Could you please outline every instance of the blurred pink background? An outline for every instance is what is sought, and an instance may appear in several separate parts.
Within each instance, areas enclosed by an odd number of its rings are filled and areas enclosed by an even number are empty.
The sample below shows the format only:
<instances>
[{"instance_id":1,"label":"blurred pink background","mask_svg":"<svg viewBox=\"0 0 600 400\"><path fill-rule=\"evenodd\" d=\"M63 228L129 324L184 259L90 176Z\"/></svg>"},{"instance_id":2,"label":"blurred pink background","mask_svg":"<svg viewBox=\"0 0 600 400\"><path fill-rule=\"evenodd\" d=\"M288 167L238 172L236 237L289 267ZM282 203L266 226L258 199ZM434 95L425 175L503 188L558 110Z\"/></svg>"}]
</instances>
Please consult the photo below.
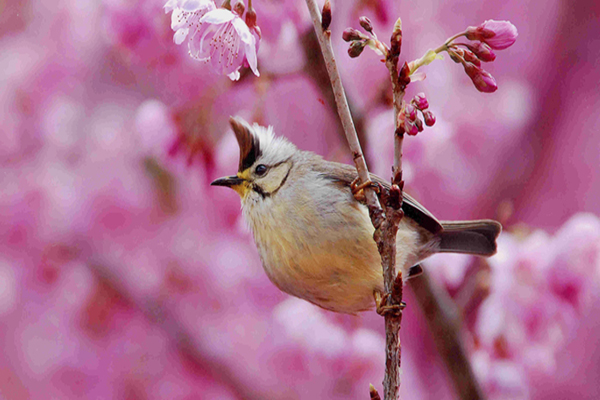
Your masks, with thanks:
<instances>
[{"instance_id":1,"label":"blurred pink background","mask_svg":"<svg viewBox=\"0 0 600 400\"><path fill-rule=\"evenodd\" d=\"M369 382L380 388L384 365L384 323L374 312L355 316L336 315L279 292L264 275L251 235L242 220L237 193L208 186L213 179L236 172L238 149L227 122L231 114L272 126L299 146L334 160L349 162L347 148L317 62L305 2L288 0L254 0L263 37L258 55L261 77L245 73L235 84L187 56L187 47L173 44L170 17L162 11L163 1L0 0L0 365L0 399L367 399ZM425 67L426 81L409 85L408 97L425 91L438 123L405 143L407 190L441 219L498 218L505 225L498 254L485 263L463 256L436 256L423 266L448 291L464 317L464 337L476 373L490 399L600 398L600 355L596 345L600 320L600 112L600 2L553 0L422 1L334 1L333 39L339 65L372 171L388 178L392 155L392 124L386 70L372 51L350 60L340 33L364 14L371 18L380 37L387 37L396 18L403 17L403 61L415 59L453 34L487 19L509 20L520 30L517 42L485 68L495 76L500 90L491 95L477 92L461 68L447 58ZM402 399L451 399L455 397L420 310L409 292L402 330Z\"/></svg>"}]
</instances>

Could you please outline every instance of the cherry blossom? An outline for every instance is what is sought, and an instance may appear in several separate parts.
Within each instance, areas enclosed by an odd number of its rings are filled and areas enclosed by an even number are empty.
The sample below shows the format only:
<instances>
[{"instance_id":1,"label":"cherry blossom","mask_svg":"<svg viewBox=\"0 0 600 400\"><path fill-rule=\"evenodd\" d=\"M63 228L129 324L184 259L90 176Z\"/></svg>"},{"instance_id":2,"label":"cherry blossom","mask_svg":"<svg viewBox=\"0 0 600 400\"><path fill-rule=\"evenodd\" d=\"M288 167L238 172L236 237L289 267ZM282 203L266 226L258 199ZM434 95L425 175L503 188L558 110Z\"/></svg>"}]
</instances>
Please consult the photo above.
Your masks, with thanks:
<instances>
[{"instance_id":1,"label":"cherry blossom","mask_svg":"<svg viewBox=\"0 0 600 400\"><path fill-rule=\"evenodd\" d=\"M487 43L492 49L500 50L508 48L516 41L518 34L516 27L508 21L487 20L477 27L469 27L466 32L466 37L470 40L476 40Z\"/></svg>"},{"instance_id":2,"label":"cherry blossom","mask_svg":"<svg viewBox=\"0 0 600 400\"><path fill-rule=\"evenodd\" d=\"M241 18L244 11L243 2L237 2L232 11L225 8L217 8L212 0L170 0L164 6L165 12L172 12L171 27L174 32L174 42L179 45L189 38L188 47L190 56L196 60L211 64L214 71L222 75L226 75L233 80L238 80L240 76L239 68L248 65L256 76L260 75L257 68L257 53L260 37L260 30L255 24L255 14L252 15L251 27ZM249 10L247 14L254 11Z\"/></svg>"},{"instance_id":3,"label":"cherry blossom","mask_svg":"<svg viewBox=\"0 0 600 400\"><path fill-rule=\"evenodd\" d=\"M257 67L257 59L258 35L257 31L251 32L240 16L233 12L225 9L217 9L208 13L200 19L200 27L190 39L189 44L190 55L199 61L210 62L214 70L220 74L225 74L233 80L238 80L240 76L239 70L246 59L255 76L260 76Z\"/></svg>"},{"instance_id":4,"label":"cherry blossom","mask_svg":"<svg viewBox=\"0 0 600 400\"><path fill-rule=\"evenodd\" d=\"M175 43L179 45L185 40L191 29L194 33L198 28L200 23L200 19L208 12L217 9L213 0L170 0L164 5L165 13L172 12L171 19L171 28L175 33L173 38Z\"/></svg>"}]
</instances>

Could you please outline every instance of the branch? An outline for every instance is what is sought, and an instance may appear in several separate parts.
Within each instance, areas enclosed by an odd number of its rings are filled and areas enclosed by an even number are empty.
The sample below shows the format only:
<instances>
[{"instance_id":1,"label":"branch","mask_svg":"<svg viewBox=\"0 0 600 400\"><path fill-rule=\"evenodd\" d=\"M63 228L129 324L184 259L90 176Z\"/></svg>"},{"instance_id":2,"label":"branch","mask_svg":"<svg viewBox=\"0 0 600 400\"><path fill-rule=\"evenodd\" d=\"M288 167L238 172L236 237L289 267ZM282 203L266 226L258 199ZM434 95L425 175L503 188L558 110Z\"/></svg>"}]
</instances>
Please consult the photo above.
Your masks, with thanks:
<instances>
[{"instance_id":1,"label":"branch","mask_svg":"<svg viewBox=\"0 0 600 400\"><path fill-rule=\"evenodd\" d=\"M381 256L383 273L385 294L378 299L378 312L385 316L386 338L386 370L384 380L384 400L398 400L399 388L400 351L399 332L402 315L402 275L396 273L396 236L399 224L403 216L402 208L402 147L403 133L396 128L395 139L395 156L392 185L389 190L382 188L381 199L384 204L380 205L374 192L368 186L364 187L366 200L372 222L375 228L374 238ZM355 163L361 184L365 184L371 180L369 174L355 129L335 60L331 43L331 33L328 29L331 19L331 9L329 0L326 0L322 17L315 0L306 0L333 89L338 111ZM397 62L400 50L400 40L392 41L394 52L389 52L387 65L390 70L393 87L396 125L398 125L398 119L405 86L400 85L398 79ZM371 397L377 394L372 387ZM397 39L401 40L401 32ZM399 34L395 28L394 34Z\"/></svg>"},{"instance_id":2,"label":"branch","mask_svg":"<svg viewBox=\"0 0 600 400\"><path fill-rule=\"evenodd\" d=\"M385 205L386 209L385 213L386 217L380 228L376 230L374 237L377 242L382 259L385 292L390 294L385 305L389 309L397 309L397 312L384 312L386 335L386 370L384 380L384 400L394 400L399 398L401 355L401 347L399 333L401 325L403 302L402 303L403 289L402 271L397 271L396 264L396 238L399 225L404 215L402 208L404 182L402 178L402 149L404 132L399 123L399 114L401 110L405 86L400 79L397 66L401 48L402 33L398 21L391 36L391 46L386 55L386 65L389 70L393 94L395 128L394 137L394 160L392 180L392 185L386 197ZM370 21L364 21L370 26Z\"/></svg>"},{"instance_id":3,"label":"branch","mask_svg":"<svg viewBox=\"0 0 600 400\"><path fill-rule=\"evenodd\" d=\"M331 108L334 113L338 111L335 97L330 82L329 76L323 56L321 52L315 52L314 50L319 44L318 39L314 31L308 31L301 37L301 41L305 57L307 61L304 67L304 71L314 82L320 91L326 104ZM352 103L352 99L347 99L359 142L362 148L368 148L369 144L368 138L365 131L365 116L366 114L364 110L357 110ZM336 121L339 127L339 135L345 137L345 133L340 118ZM364 153L363 154L367 165L369 165L369 155Z\"/></svg>"},{"instance_id":4,"label":"branch","mask_svg":"<svg viewBox=\"0 0 600 400\"><path fill-rule=\"evenodd\" d=\"M209 375L209 377L231 391L236 398L252 400L264 399L266 394L259 391L244 383L229 366L216 356L212 350L207 348L198 332L191 332L172 311L165 301L159 296L150 296L144 298L137 296L122 283L117 270L106 265L92 256L92 262L86 263L97 279L105 283L131 306L142 313L150 322L154 324L168 336L170 344L180 353L184 360L189 365Z\"/></svg>"},{"instance_id":5,"label":"branch","mask_svg":"<svg viewBox=\"0 0 600 400\"><path fill-rule=\"evenodd\" d=\"M353 154L353 157L360 181L359 183L366 183L370 181L369 173L348 105L346 96L337 67L330 38L331 33L327 28L323 28L321 13L315 0L306 0L306 1L325 62L334 94L338 112L349 146ZM368 207L372 210L380 209L379 202L375 193L371 188L365 188L365 196Z\"/></svg>"},{"instance_id":6,"label":"branch","mask_svg":"<svg viewBox=\"0 0 600 400\"><path fill-rule=\"evenodd\" d=\"M410 281L415 296L423 312L437 348L447 368L459 399L483 400L485 397L476 379L460 336L460 327L461 323L458 312L452 300L445 291L440 289L432 280L426 272L418 278Z\"/></svg>"}]
</instances>

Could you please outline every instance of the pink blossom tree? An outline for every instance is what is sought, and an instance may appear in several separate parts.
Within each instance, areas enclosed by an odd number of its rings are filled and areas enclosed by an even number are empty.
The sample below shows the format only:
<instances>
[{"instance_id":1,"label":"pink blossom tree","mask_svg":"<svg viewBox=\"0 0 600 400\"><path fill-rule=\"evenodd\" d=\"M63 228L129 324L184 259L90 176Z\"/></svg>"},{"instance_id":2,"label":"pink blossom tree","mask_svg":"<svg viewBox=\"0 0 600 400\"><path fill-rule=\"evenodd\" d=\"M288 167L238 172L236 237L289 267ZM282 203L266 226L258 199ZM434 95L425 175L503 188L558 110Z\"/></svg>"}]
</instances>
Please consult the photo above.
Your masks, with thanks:
<instances>
[{"instance_id":1,"label":"pink blossom tree","mask_svg":"<svg viewBox=\"0 0 600 400\"><path fill-rule=\"evenodd\" d=\"M255 1L244 9L231 7L232 20L205 26L207 37L226 29L238 50L229 67L213 74L213 60L201 63L189 56L192 27L179 46L173 43L172 17L164 12L165 0L104 0L98 3L9 1L0 5L1 160L0 231L0 393L6 399L87 398L168 399L215 398L365 399L369 383L379 384L383 375L385 338L381 318L373 312L356 317L332 314L279 292L266 278L253 243L240 218L238 195L210 190L209 182L237 165L237 144L226 123L233 113L272 127L301 147L330 159L352 163L304 1ZM480 36L463 36L456 48L472 52L482 63L479 67L459 51L458 56L493 75L498 89L493 95L479 94L470 75L449 57L418 69L427 79L407 86L404 120L427 127L427 110L435 114L435 124L404 144L403 178L411 193L442 219L464 219L493 216L504 224L498 254L485 263L466 256L435 256L423 266L461 322L458 331L487 399L598 398L598 355L595 349L598 321L600 179L596 106L599 102L597 2L488 1L480 8L464 2L409 2L379 1L334 1L331 40L370 171L389 176L395 125L388 71L373 52L349 60L342 34L347 27L361 28L359 17L366 15L381 38L392 32L396 19L402 15L402 58L415 61L454 33L485 20L510 20L519 30L518 40L507 50L497 49L508 42ZM420 288L407 286L402 326L402 398L456 398L437 346L437 340L412 291ZM188 12L204 2L176 1L171 4ZM233 20L246 24L252 39ZM253 53L260 76L252 74ZM477 26L470 35L484 35Z\"/></svg>"}]
</instances>

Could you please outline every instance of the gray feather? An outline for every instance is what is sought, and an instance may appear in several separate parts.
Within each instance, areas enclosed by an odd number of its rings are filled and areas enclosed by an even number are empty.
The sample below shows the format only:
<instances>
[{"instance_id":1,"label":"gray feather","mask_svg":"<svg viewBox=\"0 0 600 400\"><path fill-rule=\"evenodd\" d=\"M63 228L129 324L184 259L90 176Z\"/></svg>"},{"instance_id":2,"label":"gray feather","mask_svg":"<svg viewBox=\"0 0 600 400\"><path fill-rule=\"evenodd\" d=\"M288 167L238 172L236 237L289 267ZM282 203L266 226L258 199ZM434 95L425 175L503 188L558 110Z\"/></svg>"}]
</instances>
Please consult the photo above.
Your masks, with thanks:
<instances>
[{"instance_id":1,"label":"gray feather","mask_svg":"<svg viewBox=\"0 0 600 400\"><path fill-rule=\"evenodd\" d=\"M442 221L443 231L438 234L441 240L438 252L447 252L471 254L485 256L490 256L496 253L497 247L496 240L502 229L501 223L491 220L478 220L474 221Z\"/></svg>"}]
</instances>

